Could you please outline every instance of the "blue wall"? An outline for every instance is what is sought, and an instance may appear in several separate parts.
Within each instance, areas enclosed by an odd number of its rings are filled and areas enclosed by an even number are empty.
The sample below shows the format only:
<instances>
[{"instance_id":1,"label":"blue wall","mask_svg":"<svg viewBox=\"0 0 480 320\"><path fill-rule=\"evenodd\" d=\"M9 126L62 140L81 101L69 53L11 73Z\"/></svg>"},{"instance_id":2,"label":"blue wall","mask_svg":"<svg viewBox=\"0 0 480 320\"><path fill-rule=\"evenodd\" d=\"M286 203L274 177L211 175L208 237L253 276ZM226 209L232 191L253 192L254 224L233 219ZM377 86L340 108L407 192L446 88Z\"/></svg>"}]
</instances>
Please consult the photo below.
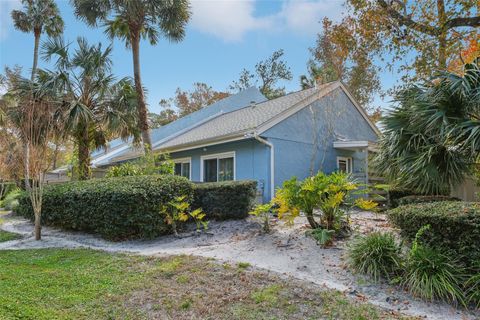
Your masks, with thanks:
<instances>
[{"instance_id":1,"label":"blue wall","mask_svg":"<svg viewBox=\"0 0 480 320\"><path fill-rule=\"evenodd\" d=\"M270 188L269 184L270 178L270 170L269 166L270 160L270 151L268 147L253 139L227 143L178 152L169 154L173 160L175 159L191 157L191 173L192 181L200 181L200 158L207 155L235 151L235 160L236 180L242 180L253 179L259 181L259 189L263 191L263 201L270 201Z\"/></svg>"},{"instance_id":2,"label":"blue wall","mask_svg":"<svg viewBox=\"0 0 480 320\"><path fill-rule=\"evenodd\" d=\"M336 160L337 156L353 157L353 173L365 173L365 152L358 152L334 149L333 142L341 138L347 140L360 140L377 141L377 134L369 125L347 96L341 89L337 89L330 95L318 100L266 131L261 135L274 144L275 152L275 188L280 187L284 181L294 176L303 179L310 176L311 161L313 157L313 173L320 171L329 173L337 170ZM317 149L315 155L313 151L316 140Z\"/></svg>"}]
</instances>

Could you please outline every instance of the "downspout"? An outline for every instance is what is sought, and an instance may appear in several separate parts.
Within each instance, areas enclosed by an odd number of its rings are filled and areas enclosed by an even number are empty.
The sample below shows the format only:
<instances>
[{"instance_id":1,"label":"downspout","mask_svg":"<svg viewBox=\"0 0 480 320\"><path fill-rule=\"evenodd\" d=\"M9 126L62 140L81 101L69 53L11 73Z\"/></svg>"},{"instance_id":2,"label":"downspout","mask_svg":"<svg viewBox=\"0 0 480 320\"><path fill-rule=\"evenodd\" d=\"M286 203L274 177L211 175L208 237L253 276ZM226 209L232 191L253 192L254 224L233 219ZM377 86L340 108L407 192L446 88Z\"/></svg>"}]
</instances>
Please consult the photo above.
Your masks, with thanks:
<instances>
[{"instance_id":1,"label":"downspout","mask_svg":"<svg viewBox=\"0 0 480 320\"><path fill-rule=\"evenodd\" d=\"M271 199L273 199L275 194L274 185L274 163L275 165L274 158L274 145L270 142L262 138L255 132L253 134L254 139L267 146L270 148L270 191Z\"/></svg>"}]
</instances>

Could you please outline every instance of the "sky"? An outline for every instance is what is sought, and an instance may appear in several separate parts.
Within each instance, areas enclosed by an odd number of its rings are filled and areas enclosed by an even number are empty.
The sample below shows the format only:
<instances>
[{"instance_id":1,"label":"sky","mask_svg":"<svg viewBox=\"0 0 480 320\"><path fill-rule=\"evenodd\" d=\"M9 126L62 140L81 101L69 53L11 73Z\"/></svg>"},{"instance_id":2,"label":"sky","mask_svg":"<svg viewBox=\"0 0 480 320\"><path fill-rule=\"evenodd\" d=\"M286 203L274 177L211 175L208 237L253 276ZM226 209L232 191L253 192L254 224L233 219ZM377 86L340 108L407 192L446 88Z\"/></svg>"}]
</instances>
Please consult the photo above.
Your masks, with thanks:
<instances>
[{"instance_id":1,"label":"sky","mask_svg":"<svg viewBox=\"0 0 480 320\"><path fill-rule=\"evenodd\" d=\"M299 77L307 72L307 62L310 57L309 48L314 46L317 34L322 31L320 22L325 16L339 22L344 10L342 0L191 0L192 17L188 26L185 39L179 43L172 43L162 38L156 46L152 46L146 41L142 41L140 50L141 72L143 84L147 91L147 102L151 111L158 112L162 110L159 104L160 99L173 97L176 88L191 89L194 82L205 82L216 90L226 90L233 80L237 79L243 67L252 70L257 62L270 56L275 50L284 49L284 57L293 74L293 80L280 83L288 92L300 89ZM10 14L11 10L21 8L20 0L0 0L0 67L19 65L24 67L25 76L32 66L34 41L33 34L26 34L14 29ZM132 52L119 40L110 41L101 28L90 28L84 22L77 20L73 14L73 10L68 0L56 0L65 23L64 39L68 42L74 42L78 36L85 37L91 44L100 42L106 46L113 44L113 72L119 79L128 76L133 76ZM393 73L385 72L381 74L382 89L389 89L398 79ZM387 107L389 98L381 99L378 95L373 103L378 106ZM40 68L52 68L46 61L39 61Z\"/></svg>"}]
</instances>

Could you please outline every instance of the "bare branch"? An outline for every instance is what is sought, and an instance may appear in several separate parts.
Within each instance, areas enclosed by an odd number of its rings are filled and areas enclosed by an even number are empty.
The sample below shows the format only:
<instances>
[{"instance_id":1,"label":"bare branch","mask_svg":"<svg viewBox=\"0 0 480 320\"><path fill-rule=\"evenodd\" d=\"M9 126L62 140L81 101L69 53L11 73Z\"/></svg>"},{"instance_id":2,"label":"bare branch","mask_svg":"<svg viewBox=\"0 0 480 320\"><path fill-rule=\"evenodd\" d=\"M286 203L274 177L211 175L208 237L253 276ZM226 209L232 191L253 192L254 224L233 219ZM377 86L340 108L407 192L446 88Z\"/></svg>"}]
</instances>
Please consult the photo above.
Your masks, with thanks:
<instances>
[{"instance_id":1,"label":"bare branch","mask_svg":"<svg viewBox=\"0 0 480 320\"><path fill-rule=\"evenodd\" d=\"M455 18L448 20L445 24L445 29L449 29L457 27L479 27L480 25L480 16L475 16L477 17L461 17Z\"/></svg>"}]
</instances>

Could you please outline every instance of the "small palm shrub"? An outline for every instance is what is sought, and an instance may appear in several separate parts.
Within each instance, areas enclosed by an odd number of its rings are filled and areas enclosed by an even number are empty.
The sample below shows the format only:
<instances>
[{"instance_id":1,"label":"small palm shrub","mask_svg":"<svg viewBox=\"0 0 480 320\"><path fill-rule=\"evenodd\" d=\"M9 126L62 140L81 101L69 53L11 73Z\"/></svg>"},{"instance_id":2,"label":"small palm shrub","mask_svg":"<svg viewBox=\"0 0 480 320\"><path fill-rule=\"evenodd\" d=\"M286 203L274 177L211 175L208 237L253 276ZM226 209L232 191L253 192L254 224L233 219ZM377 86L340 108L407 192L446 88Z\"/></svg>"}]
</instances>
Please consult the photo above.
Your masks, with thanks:
<instances>
[{"instance_id":1,"label":"small palm shrub","mask_svg":"<svg viewBox=\"0 0 480 320\"><path fill-rule=\"evenodd\" d=\"M19 204L18 199L21 195L21 190L17 188L16 189L12 189L9 193L5 195L5 198L1 201L0 202L0 207L2 207L8 210L15 210L18 205Z\"/></svg>"},{"instance_id":2,"label":"small palm shrub","mask_svg":"<svg viewBox=\"0 0 480 320\"><path fill-rule=\"evenodd\" d=\"M405 272L400 283L414 295L419 297L425 300L432 301L436 299L450 302L456 304L465 304L465 298L462 288L464 281L464 270L458 263L449 256L432 247L420 244L419 241L423 234L431 228L429 224L421 228L417 233L408 256L406 264Z\"/></svg>"},{"instance_id":3,"label":"small palm shrub","mask_svg":"<svg viewBox=\"0 0 480 320\"><path fill-rule=\"evenodd\" d=\"M374 232L369 235L357 238L349 248L348 253L348 259L350 267L357 272L371 276L375 282L379 281L382 277L389 279L391 276L395 275L402 265L401 245L397 244L393 235L389 233Z\"/></svg>"},{"instance_id":4,"label":"small palm shrub","mask_svg":"<svg viewBox=\"0 0 480 320\"><path fill-rule=\"evenodd\" d=\"M476 262L476 267L472 270L471 275L468 279L465 284L467 297L468 302L473 305L478 309L480 309L480 260Z\"/></svg>"},{"instance_id":5,"label":"small palm shrub","mask_svg":"<svg viewBox=\"0 0 480 320\"><path fill-rule=\"evenodd\" d=\"M267 203L267 204L260 205L256 205L252 211L249 214L260 218L262 222L262 228L265 233L269 233L271 231L270 224L270 218L272 215L272 210L273 205L271 203Z\"/></svg>"}]
</instances>

